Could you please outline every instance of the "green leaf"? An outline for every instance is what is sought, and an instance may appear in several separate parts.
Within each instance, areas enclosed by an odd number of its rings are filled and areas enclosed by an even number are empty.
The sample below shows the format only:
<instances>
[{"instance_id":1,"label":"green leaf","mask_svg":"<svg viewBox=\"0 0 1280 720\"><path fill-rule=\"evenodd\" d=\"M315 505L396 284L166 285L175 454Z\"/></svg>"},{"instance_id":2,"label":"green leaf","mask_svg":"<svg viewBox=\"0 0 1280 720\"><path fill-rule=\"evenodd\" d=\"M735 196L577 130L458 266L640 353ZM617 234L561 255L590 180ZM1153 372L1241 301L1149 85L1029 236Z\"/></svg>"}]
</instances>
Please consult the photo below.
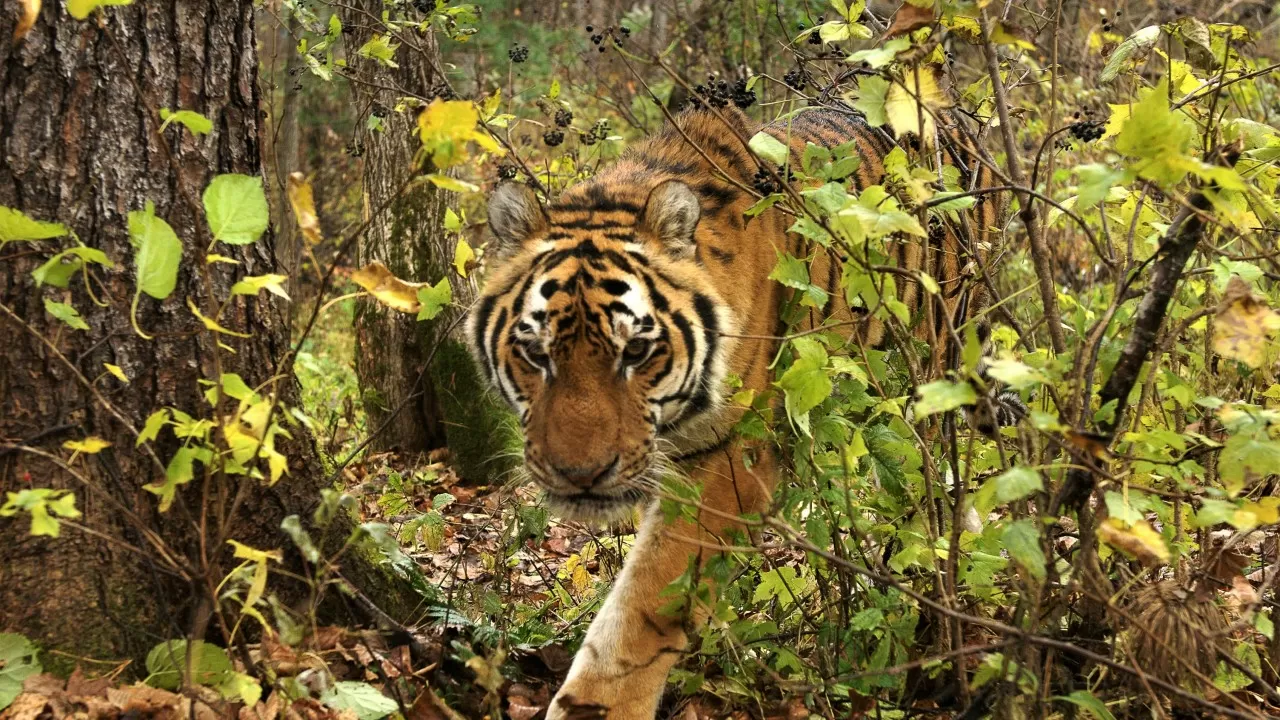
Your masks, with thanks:
<instances>
[{"instance_id":1,"label":"green leaf","mask_svg":"<svg viewBox=\"0 0 1280 720\"><path fill-rule=\"evenodd\" d=\"M43 300L46 311L74 329L83 330L89 330L89 327L81 317L74 307L66 303L58 302L46 298Z\"/></svg>"},{"instance_id":2,"label":"green leaf","mask_svg":"<svg viewBox=\"0 0 1280 720\"><path fill-rule=\"evenodd\" d=\"M259 178L237 174L223 174L215 177L204 191L202 198L211 232L216 240L230 244L250 244L256 242L269 225L270 217L268 203Z\"/></svg>"},{"instance_id":3,"label":"green leaf","mask_svg":"<svg viewBox=\"0 0 1280 720\"><path fill-rule=\"evenodd\" d=\"M1166 77L1154 88L1146 92L1145 97L1133 107L1116 139L1116 149L1126 155L1144 161L1132 164L1139 176L1169 185L1178 182L1191 170L1200 168L1201 162L1184 154L1194 141L1196 130L1194 122L1182 112L1171 110L1168 97L1168 82Z\"/></svg>"},{"instance_id":4,"label":"green leaf","mask_svg":"<svg viewBox=\"0 0 1280 720\"><path fill-rule=\"evenodd\" d=\"M170 415L169 410L162 408L149 415L142 430L136 439L135 446L139 446L144 442L155 439L164 425L168 423Z\"/></svg>"},{"instance_id":5,"label":"green leaf","mask_svg":"<svg viewBox=\"0 0 1280 720\"><path fill-rule=\"evenodd\" d=\"M32 272L32 276L35 280L38 287L46 284L56 287L65 288L69 286L71 277L87 262L97 263L109 268L114 266L103 252L97 249L81 246L76 246L58 253Z\"/></svg>"},{"instance_id":6,"label":"green leaf","mask_svg":"<svg viewBox=\"0 0 1280 720\"><path fill-rule=\"evenodd\" d=\"M144 211L131 211L128 216L130 239L135 249L135 259L137 278L137 293L143 293L162 301L171 294L176 286L178 269L182 254L182 245L170 225L162 219L155 216L153 202L147 201Z\"/></svg>"},{"instance_id":7,"label":"green leaf","mask_svg":"<svg viewBox=\"0 0 1280 720\"><path fill-rule=\"evenodd\" d=\"M1092 208L1106 198L1112 187L1123 180L1125 173L1124 169L1114 168L1100 164L1088 164L1077 167L1076 171L1080 178L1077 190L1077 207L1083 209Z\"/></svg>"},{"instance_id":8,"label":"green leaf","mask_svg":"<svg viewBox=\"0 0 1280 720\"><path fill-rule=\"evenodd\" d=\"M0 710L6 709L22 691L23 683L26 678L39 674L43 670L38 658L38 648L25 637L14 633L0 633Z\"/></svg>"},{"instance_id":9,"label":"green leaf","mask_svg":"<svg viewBox=\"0 0 1280 720\"><path fill-rule=\"evenodd\" d=\"M395 700L387 697L368 683L352 681L339 681L320 696L320 700L329 707L340 710L349 710L355 713L359 720L378 720L398 710L399 706Z\"/></svg>"},{"instance_id":10,"label":"green leaf","mask_svg":"<svg viewBox=\"0 0 1280 720\"><path fill-rule=\"evenodd\" d=\"M1245 486L1250 470L1260 477L1275 472L1280 466L1280 441L1268 439L1264 433L1259 433L1256 437L1242 433L1231 436L1227 441L1219 458L1218 469L1222 479L1229 493L1235 495Z\"/></svg>"},{"instance_id":11,"label":"green leaf","mask_svg":"<svg viewBox=\"0 0 1280 720\"><path fill-rule=\"evenodd\" d=\"M302 525L298 515L289 515L281 522L281 528L293 540L295 545L302 553L308 562L315 563L320 560L320 553L318 548L307 531Z\"/></svg>"},{"instance_id":12,"label":"green leaf","mask_svg":"<svg viewBox=\"0 0 1280 720\"><path fill-rule=\"evenodd\" d=\"M394 57L399 45L391 43L388 35L376 34L360 48L357 53L361 56L373 59L381 65L393 68L399 67L394 61Z\"/></svg>"},{"instance_id":13,"label":"green leaf","mask_svg":"<svg viewBox=\"0 0 1280 720\"><path fill-rule=\"evenodd\" d=\"M188 668L187 660L188 644L187 640L169 640L156 645L147 655L145 663L149 675L144 682L153 687L169 690L178 690L183 684L184 671ZM198 685L217 686L225 680L227 676L235 671L226 653L222 648L197 640L191 644L191 682Z\"/></svg>"},{"instance_id":14,"label":"green leaf","mask_svg":"<svg viewBox=\"0 0 1280 720\"><path fill-rule=\"evenodd\" d=\"M49 239L61 237L67 234L67 228L59 223L38 221L31 218L18 210L0 205L0 246L13 241L31 241Z\"/></svg>"},{"instance_id":15,"label":"green leaf","mask_svg":"<svg viewBox=\"0 0 1280 720\"><path fill-rule=\"evenodd\" d=\"M420 304L420 309L417 315L417 320L432 320L452 301L452 290L448 277L441 279L436 285L423 287L418 290L418 300Z\"/></svg>"},{"instance_id":16,"label":"green leaf","mask_svg":"<svg viewBox=\"0 0 1280 720\"><path fill-rule=\"evenodd\" d=\"M978 493L974 501L976 509L982 513L988 512L997 505L1019 500L1043 489L1043 482L1040 473L1027 467L1016 466L986 481Z\"/></svg>"},{"instance_id":17,"label":"green leaf","mask_svg":"<svg viewBox=\"0 0 1280 720\"><path fill-rule=\"evenodd\" d=\"M1105 704L1091 693L1084 690L1078 690L1067 696L1057 696L1052 699L1068 702L1082 709L1094 720L1115 720L1114 715L1106 708Z\"/></svg>"},{"instance_id":18,"label":"green leaf","mask_svg":"<svg viewBox=\"0 0 1280 720\"><path fill-rule=\"evenodd\" d=\"M1011 558L1035 578L1042 581L1045 577L1045 556L1041 547L1039 528L1034 520L1024 519L1010 523L1005 529L1002 537L1003 543Z\"/></svg>"},{"instance_id":19,"label":"green leaf","mask_svg":"<svg viewBox=\"0 0 1280 720\"><path fill-rule=\"evenodd\" d=\"M798 357L776 383L785 392L785 406L789 416L794 422L804 423L799 419L827 398L832 393L833 385L826 371L827 355L825 348L818 342L810 338L799 338L792 341L792 346ZM807 428L807 424L801 424L802 429Z\"/></svg>"},{"instance_id":20,"label":"green leaf","mask_svg":"<svg viewBox=\"0 0 1280 720\"><path fill-rule=\"evenodd\" d=\"M877 76L869 76L861 79L858 85L858 100L852 104L854 108L863 112L869 125L873 127L881 127L889 121L885 109L886 98L891 84L887 79Z\"/></svg>"},{"instance_id":21,"label":"green leaf","mask_svg":"<svg viewBox=\"0 0 1280 720\"><path fill-rule=\"evenodd\" d=\"M244 673L233 671L225 674L221 682L216 685L216 689L227 699L241 702L252 708L260 700L262 693L262 688L257 679Z\"/></svg>"},{"instance_id":22,"label":"green leaf","mask_svg":"<svg viewBox=\"0 0 1280 720\"><path fill-rule=\"evenodd\" d=\"M918 398L913 407L917 418L922 418L934 414L951 410L975 403L977 399L977 394L967 382L958 383L944 380L940 380L918 387L917 392Z\"/></svg>"},{"instance_id":23,"label":"green leaf","mask_svg":"<svg viewBox=\"0 0 1280 720\"><path fill-rule=\"evenodd\" d=\"M789 155L789 148L768 132L760 131L753 136L748 143L751 150L760 158L779 166L786 165Z\"/></svg>"},{"instance_id":24,"label":"green leaf","mask_svg":"<svg viewBox=\"0 0 1280 720\"><path fill-rule=\"evenodd\" d=\"M183 446L178 449L166 468L166 478L163 483L143 485L144 489L160 497L159 512L167 512L175 497L178 486L189 483L194 477L194 463L197 458L198 453L197 449L189 446Z\"/></svg>"},{"instance_id":25,"label":"green leaf","mask_svg":"<svg viewBox=\"0 0 1280 720\"><path fill-rule=\"evenodd\" d=\"M1007 385L1014 390L1020 390L1040 385L1048 380L1041 371L1016 360L1010 359L987 359L987 372L989 376Z\"/></svg>"},{"instance_id":26,"label":"green leaf","mask_svg":"<svg viewBox=\"0 0 1280 720\"><path fill-rule=\"evenodd\" d=\"M162 122L160 129L162 133L171 123L176 122L184 126L192 133L198 135L208 135L212 129L212 121L199 113L188 110L180 110L172 113L168 108L161 108L160 115Z\"/></svg>"},{"instance_id":27,"label":"green leaf","mask_svg":"<svg viewBox=\"0 0 1280 720\"><path fill-rule=\"evenodd\" d=\"M1160 37L1161 29L1159 25L1151 25L1143 28L1135 32L1118 45L1111 55L1099 78L1100 83L1108 83L1118 75L1127 60L1146 53Z\"/></svg>"},{"instance_id":28,"label":"green leaf","mask_svg":"<svg viewBox=\"0 0 1280 720\"><path fill-rule=\"evenodd\" d=\"M78 20L85 20L95 10L100 7L115 6L120 6L132 4L133 0L67 0L67 10L72 17Z\"/></svg>"},{"instance_id":29,"label":"green leaf","mask_svg":"<svg viewBox=\"0 0 1280 720\"><path fill-rule=\"evenodd\" d=\"M905 36L891 39L879 47L855 52L848 58L848 62L855 65L859 63L865 62L872 68L882 68L895 60L897 54L911 47L911 40Z\"/></svg>"}]
</instances>

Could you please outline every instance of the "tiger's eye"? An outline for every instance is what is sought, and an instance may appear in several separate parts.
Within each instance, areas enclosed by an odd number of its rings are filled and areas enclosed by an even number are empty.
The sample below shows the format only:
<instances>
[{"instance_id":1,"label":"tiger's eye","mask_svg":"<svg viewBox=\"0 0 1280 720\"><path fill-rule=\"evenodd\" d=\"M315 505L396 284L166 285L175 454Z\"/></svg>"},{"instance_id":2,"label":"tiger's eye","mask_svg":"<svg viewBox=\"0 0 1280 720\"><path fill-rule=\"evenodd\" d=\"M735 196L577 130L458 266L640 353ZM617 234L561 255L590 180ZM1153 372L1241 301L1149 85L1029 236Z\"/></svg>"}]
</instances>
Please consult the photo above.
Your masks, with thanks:
<instances>
[{"instance_id":1,"label":"tiger's eye","mask_svg":"<svg viewBox=\"0 0 1280 720\"><path fill-rule=\"evenodd\" d=\"M629 341L626 345L623 352L624 359L629 362L638 362L644 359L650 349L651 343L649 340L636 338Z\"/></svg>"}]
</instances>

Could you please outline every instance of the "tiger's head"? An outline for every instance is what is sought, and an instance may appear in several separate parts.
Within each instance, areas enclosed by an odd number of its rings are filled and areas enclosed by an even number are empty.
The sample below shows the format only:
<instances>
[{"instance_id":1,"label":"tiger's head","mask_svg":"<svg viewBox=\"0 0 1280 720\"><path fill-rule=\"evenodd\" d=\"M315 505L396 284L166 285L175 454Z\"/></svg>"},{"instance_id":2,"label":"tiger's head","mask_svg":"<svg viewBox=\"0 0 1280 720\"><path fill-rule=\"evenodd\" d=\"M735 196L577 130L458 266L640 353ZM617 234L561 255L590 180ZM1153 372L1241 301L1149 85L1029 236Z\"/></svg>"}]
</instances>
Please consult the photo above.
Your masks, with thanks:
<instances>
[{"instance_id":1,"label":"tiger's head","mask_svg":"<svg viewBox=\"0 0 1280 720\"><path fill-rule=\"evenodd\" d=\"M499 187L489 201L490 252L498 259L467 322L471 348L488 378L519 416L525 439L525 465L555 511L572 518L606 520L647 498L660 480L659 437L714 409L718 405L734 324L732 313L714 291L697 256L695 238L701 211L697 195L681 181L669 180L650 187L607 187L598 181L575 188L548 212L527 186L510 182Z\"/></svg>"}]
</instances>

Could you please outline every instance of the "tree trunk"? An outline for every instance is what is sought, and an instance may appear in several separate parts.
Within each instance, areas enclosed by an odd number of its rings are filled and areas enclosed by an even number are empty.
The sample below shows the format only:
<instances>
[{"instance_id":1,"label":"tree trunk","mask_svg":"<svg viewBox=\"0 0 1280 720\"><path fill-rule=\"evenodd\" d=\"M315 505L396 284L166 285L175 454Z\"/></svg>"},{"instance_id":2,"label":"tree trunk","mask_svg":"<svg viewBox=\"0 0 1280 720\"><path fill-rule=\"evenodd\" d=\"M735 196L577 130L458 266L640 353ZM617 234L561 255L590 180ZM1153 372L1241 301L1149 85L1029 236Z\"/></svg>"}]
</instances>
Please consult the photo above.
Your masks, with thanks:
<instances>
[{"instance_id":1,"label":"tree trunk","mask_svg":"<svg viewBox=\"0 0 1280 720\"><path fill-rule=\"evenodd\" d=\"M340 8L358 127L368 128L368 118L380 117L381 128L362 131L364 202L366 215L395 197L388 211L374 221L360 248L360 265L379 260L398 276L409 280L434 282L449 276L453 289L453 306L427 323L367 300L361 302L356 312L357 370L371 433L382 428L372 447L417 453L447 446L464 479L481 483L500 476L512 467L514 456L503 451L517 443L512 423L482 382L466 349L459 317L477 296L474 278L462 278L451 268L457 239L444 230L445 209L457 207L456 195L424 182L404 188L416 171L412 162L420 145L416 132L416 111L395 112L402 96L434 97L444 87L438 46L433 33L408 35L395 56L397 68L385 67L357 52L374 34L387 32L380 22L383 0L355 0Z\"/></svg>"},{"instance_id":2,"label":"tree trunk","mask_svg":"<svg viewBox=\"0 0 1280 720\"><path fill-rule=\"evenodd\" d=\"M4 341L0 388L0 494L38 487L72 490L84 516L54 539L29 535L31 516L0 517L0 631L20 632L74 656L108 659L138 658L157 642L210 628L214 585L234 566L213 520L230 517L225 535L262 550L289 546L278 526L287 514L309 516L326 482L303 426L289 427L294 439L280 448L289 458L289 474L271 487L245 476L212 475L200 467L165 514L144 486L165 480L164 467L180 445L167 429L154 444L155 457L135 448L135 433L155 409L171 407L218 422L236 409L232 402L209 408L198 380L235 371L253 388L277 392L283 406L295 405L297 392L288 358L289 330L285 303L271 294L230 297L230 286L241 278L275 271L272 233L250 245L212 244L200 197L213 175L232 172L261 177L259 106L253 0L180 0L113 7L87 21L74 21L59 2L44 2L38 21L24 41L10 44L19 13L13 0L0 3L0 203L37 219L64 223L81 242L106 254L112 267L93 266L66 289L35 285L31 273L55 253L74 244L72 238L10 243L0 251L0 335ZM163 302L142 295L137 308L138 326L155 339L145 340L130 327L136 268L125 216L150 202L175 231L183 247L176 289ZM197 137L175 123L159 134L159 107L198 111L214 123L210 134ZM103 452L71 460L63 442L94 435L112 443ZM89 330L74 330L45 312L49 299L77 307ZM219 323L248 337L211 334L188 309L188 302L210 315L225 300ZM150 548L148 537L160 537L193 571L182 578ZM204 264L208 252L229 256L239 264ZM103 371L105 362L118 366L129 379L128 385ZM384 586L379 597L394 606L397 594ZM350 568L362 580L369 567Z\"/></svg>"}]
</instances>

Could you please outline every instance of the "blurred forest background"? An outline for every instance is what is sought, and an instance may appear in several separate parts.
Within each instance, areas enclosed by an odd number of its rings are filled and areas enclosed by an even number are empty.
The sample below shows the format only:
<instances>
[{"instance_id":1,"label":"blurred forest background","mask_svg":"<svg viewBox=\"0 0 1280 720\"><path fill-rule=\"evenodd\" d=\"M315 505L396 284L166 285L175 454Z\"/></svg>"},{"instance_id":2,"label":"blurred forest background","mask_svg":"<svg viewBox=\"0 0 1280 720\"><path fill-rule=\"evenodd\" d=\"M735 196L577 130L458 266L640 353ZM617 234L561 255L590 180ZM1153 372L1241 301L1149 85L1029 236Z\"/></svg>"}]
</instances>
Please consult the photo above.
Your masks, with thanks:
<instances>
[{"instance_id":1,"label":"blurred forest background","mask_svg":"<svg viewBox=\"0 0 1280 720\"><path fill-rule=\"evenodd\" d=\"M246 0L157 2L2 0L0 21L0 389L0 717L540 718L634 536L632 522L594 528L550 517L519 473L519 426L484 386L460 339L460 320L485 275L485 194L503 180L530 182L549 198L597 171L693 101L734 104L766 122L816 102L845 102L900 131L904 117L952 106L976 121L1014 207L991 266L996 377L1020 391L1035 412L997 442L956 432L952 421L974 376L907 380L924 348L903 344L866 355L824 336L821 397L793 418L758 397L741 431L777 441L792 462L758 550L740 553L711 602L713 617L668 685L665 718L1263 718L1280 714L1280 637L1275 633L1280 565L1280 249L1280 5L1270 1L1061 0L884 2L796 0ZM904 159L887 183L913 213L945 204ZM893 94L920 67L937 68L938 86Z\"/></svg>"}]
</instances>

